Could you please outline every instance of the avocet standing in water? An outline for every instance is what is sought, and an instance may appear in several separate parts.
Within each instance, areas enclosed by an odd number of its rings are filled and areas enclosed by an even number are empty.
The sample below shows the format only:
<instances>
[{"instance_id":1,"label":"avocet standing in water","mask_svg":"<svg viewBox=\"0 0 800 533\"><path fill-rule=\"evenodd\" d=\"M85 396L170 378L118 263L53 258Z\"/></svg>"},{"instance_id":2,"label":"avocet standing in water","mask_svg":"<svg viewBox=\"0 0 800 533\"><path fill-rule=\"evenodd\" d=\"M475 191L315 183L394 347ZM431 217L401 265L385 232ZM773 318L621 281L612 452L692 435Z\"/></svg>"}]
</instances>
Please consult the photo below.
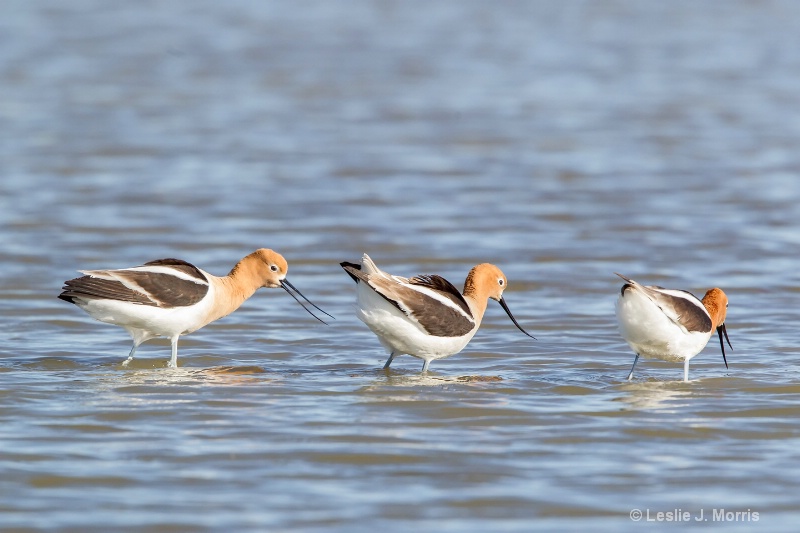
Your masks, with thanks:
<instances>
[{"instance_id":1,"label":"avocet standing in water","mask_svg":"<svg viewBox=\"0 0 800 533\"><path fill-rule=\"evenodd\" d=\"M625 281L616 305L616 312L620 333L636 354L628 379L632 379L634 369L640 355L671 361L684 361L684 381L688 381L689 361L704 348L715 330L718 334L724 362L728 366L724 348L723 335L732 349L727 333L725 323L728 300L724 292L718 288L709 289L701 301L687 291L666 289L656 286L645 286L617 273Z\"/></svg>"},{"instance_id":2,"label":"avocet standing in water","mask_svg":"<svg viewBox=\"0 0 800 533\"><path fill-rule=\"evenodd\" d=\"M498 301L518 329L533 339L517 322L503 299L503 292L507 285L507 278L497 266L486 263L473 267L465 280L463 295L448 281L437 275L422 275L410 278L391 275L380 270L368 255L364 253L361 265L345 262L340 264L357 284L357 316L373 331L390 354L383 368L388 369L396 355L407 354L424 360L422 372L426 372L431 361L458 353L466 346L480 326L489 298Z\"/></svg>"},{"instance_id":3,"label":"avocet standing in water","mask_svg":"<svg viewBox=\"0 0 800 533\"><path fill-rule=\"evenodd\" d=\"M233 312L259 288L283 288L313 316L323 322L294 295L295 292L316 309L330 316L303 296L286 278L288 264L280 254L268 249L260 249L241 259L225 277L216 277L187 262L177 259L164 259L152 261L137 267L113 270L81 270L84 276L66 281L59 298L75 304L99 321L120 326L127 330L133 339L133 345L123 367L128 365L140 344L155 337L167 337L171 342L172 351L169 367L177 368L177 345L179 337L197 330L208 324Z\"/></svg>"}]
</instances>

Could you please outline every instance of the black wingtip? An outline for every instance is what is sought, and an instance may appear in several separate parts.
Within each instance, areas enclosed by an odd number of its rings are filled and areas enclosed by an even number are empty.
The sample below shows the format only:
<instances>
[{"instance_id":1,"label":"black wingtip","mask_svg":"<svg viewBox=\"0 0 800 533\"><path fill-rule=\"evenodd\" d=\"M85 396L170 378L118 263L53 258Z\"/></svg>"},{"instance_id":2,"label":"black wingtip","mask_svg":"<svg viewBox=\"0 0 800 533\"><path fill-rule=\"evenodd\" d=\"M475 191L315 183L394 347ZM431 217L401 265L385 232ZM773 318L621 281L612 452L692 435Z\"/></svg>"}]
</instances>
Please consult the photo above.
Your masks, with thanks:
<instances>
[{"instance_id":1,"label":"black wingtip","mask_svg":"<svg viewBox=\"0 0 800 533\"><path fill-rule=\"evenodd\" d=\"M74 304L75 302L75 298L67 293L68 292L63 292L56 297L60 299Z\"/></svg>"},{"instance_id":2,"label":"black wingtip","mask_svg":"<svg viewBox=\"0 0 800 533\"><path fill-rule=\"evenodd\" d=\"M345 261L340 263L340 265L351 278L357 283L359 282L359 278L350 270L360 271L362 265Z\"/></svg>"},{"instance_id":3,"label":"black wingtip","mask_svg":"<svg viewBox=\"0 0 800 533\"><path fill-rule=\"evenodd\" d=\"M616 272L614 272L614 274L623 279L626 283L621 286L620 293L623 297L626 290L633 287L632 282L632 280L623 275Z\"/></svg>"}]
</instances>

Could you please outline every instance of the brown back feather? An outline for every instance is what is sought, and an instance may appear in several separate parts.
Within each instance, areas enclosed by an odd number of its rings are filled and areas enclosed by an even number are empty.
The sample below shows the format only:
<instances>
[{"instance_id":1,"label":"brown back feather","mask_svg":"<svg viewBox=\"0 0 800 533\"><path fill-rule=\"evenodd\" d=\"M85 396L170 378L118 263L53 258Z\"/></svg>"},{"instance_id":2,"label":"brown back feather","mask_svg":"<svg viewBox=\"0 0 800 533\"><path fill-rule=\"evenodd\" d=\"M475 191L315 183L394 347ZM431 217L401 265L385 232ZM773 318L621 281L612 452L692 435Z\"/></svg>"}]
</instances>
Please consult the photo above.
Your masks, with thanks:
<instances>
[{"instance_id":1,"label":"brown back feather","mask_svg":"<svg viewBox=\"0 0 800 533\"><path fill-rule=\"evenodd\" d=\"M369 278L369 284L383 297L408 316L416 320L421 328L430 335L441 337L458 337L469 333L474 327L474 321L458 311L444 304L433 297L406 286L381 277Z\"/></svg>"}]
</instances>

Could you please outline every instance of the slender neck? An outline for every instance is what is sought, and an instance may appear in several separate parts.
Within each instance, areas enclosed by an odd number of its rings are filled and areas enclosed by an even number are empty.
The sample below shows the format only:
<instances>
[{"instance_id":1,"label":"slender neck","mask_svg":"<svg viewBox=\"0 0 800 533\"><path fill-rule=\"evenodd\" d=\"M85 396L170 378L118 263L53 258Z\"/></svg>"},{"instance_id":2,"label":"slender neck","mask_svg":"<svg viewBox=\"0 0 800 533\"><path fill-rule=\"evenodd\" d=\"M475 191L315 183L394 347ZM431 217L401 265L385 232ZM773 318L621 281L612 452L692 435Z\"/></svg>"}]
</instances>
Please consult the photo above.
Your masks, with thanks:
<instances>
[{"instance_id":1,"label":"slender neck","mask_svg":"<svg viewBox=\"0 0 800 533\"><path fill-rule=\"evenodd\" d=\"M705 295L701 301L708 312L712 321L712 327L715 329L724 322L725 316L725 309L721 306L719 297L717 293L718 289L710 289Z\"/></svg>"},{"instance_id":2,"label":"slender neck","mask_svg":"<svg viewBox=\"0 0 800 533\"><path fill-rule=\"evenodd\" d=\"M246 257L235 266L226 277L212 277L212 282L215 286L215 302L211 321L226 316L236 310L262 286L263 282L256 273L251 261Z\"/></svg>"},{"instance_id":3,"label":"slender neck","mask_svg":"<svg viewBox=\"0 0 800 533\"><path fill-rule=\"evenodd\" d=\"M463 295L467 301L472 311L475 320L477 324L481 323L488 304L488 296L485 291L481 291L475 279L475 269L473 268L468 275L465 281Z\"/></svg>"}]
</instances>

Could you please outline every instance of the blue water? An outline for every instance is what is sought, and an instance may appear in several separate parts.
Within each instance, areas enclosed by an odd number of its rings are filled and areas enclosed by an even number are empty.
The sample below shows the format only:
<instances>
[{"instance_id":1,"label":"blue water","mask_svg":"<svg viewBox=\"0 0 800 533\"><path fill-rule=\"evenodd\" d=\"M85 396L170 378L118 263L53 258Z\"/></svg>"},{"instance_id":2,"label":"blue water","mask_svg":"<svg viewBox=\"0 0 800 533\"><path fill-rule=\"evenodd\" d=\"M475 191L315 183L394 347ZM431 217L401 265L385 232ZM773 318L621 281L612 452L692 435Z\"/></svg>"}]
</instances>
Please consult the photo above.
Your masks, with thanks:
<instances>
[{"instance_id":1,"label":"blue water","mask_svg":"<svg viewBox=\"0 0 800 533\"><path fill-rule=\"evenodd\" d=\"M794 531L797 515L798 463L798 244L800 109L800 4L789 2L377 2L157 2L125 5L85 0L65 2L7 1L0 22L0 525L4 531L501 531L568 530L639 531L649 526L735 530ZM129 349L128 335L55 298L77 269L121 268L163 257L181 257L218 276L259 246L274 248L289 260L291 283L337 319L327 327L315 321L281 291L260 291L236 313L180 340L179 370L168 370L169 344L161 339L144 343L130 368L119 367ZM460 287L468 270L479 262L495 262L509 278L506 300L531 341L491 301L482 328L462 353L434 363L423 377L420 360L399 356L389 374L380 370L387 354L353 312L354 285L338 264L366 253L394 274L439 273ZM702 292L717 285L728 293L729 369L725 369L716 339L693 361L688 385L679 364L641 360L633 383L624 381L634 356L617 333L613 309L621 282L615 270L644 283ZM689 518L666 526L662 512Z\"/></svg>"}]
</instances>

